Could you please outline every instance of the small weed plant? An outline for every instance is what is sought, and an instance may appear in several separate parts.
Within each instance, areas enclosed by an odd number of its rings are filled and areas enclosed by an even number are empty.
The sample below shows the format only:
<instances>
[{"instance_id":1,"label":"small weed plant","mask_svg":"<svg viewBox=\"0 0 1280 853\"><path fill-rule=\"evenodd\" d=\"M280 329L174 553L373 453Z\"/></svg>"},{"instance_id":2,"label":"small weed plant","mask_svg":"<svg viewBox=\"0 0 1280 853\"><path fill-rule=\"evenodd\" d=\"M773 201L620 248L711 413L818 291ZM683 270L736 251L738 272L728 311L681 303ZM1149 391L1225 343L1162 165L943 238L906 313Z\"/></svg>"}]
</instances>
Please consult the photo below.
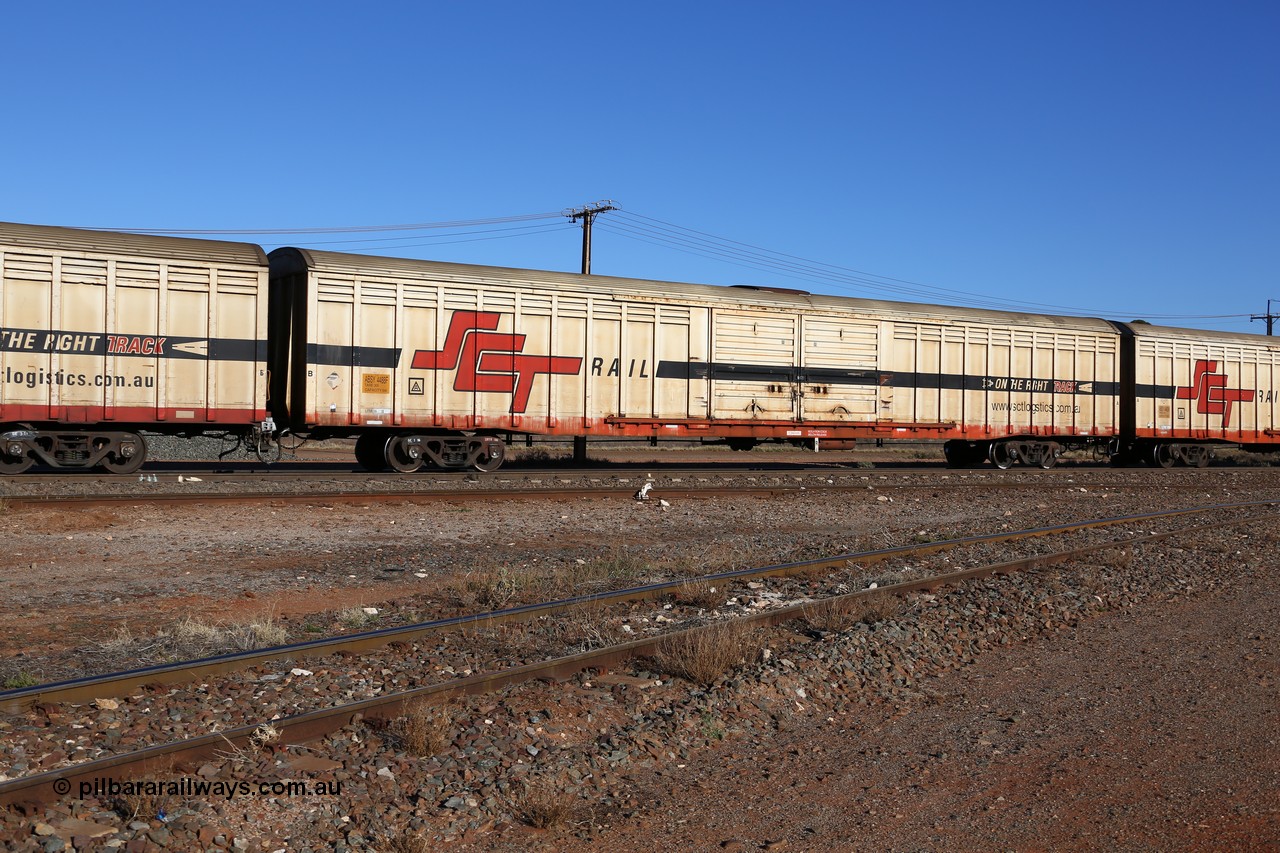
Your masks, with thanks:
<instances>
[{"instance_id":1,"label":"small weed plant","mask_svg":"<svg viewBox=\"0 0 1280 853\"><path fill-rule=\"evenodd\" d=\"M575 809L575 797L550 781L533 782L525 789L517 804L516 811L522 821L535 829L551 829L565 824L573 817Z\"/></svg>"},{"instance_id":2,"label":"small weed plant","mask_svg":"<svg viewBox=\"0 0 1280 853\"><path fill-rule=\"evenodd\" d=\"M450 742L455 723L454 706L417 702L406 708L405 715L394 720L390 728L391 734L409 752L421 757L437 756L446 749Z\"/></svg>"},{"instance_id":3,"label":"small weed plant","mask_svg":"<svg viewBox=\"0 0 1280 853\"><path fill-rule=\"evenodd\" d=\"M40 683L36 677L25 671L23 671L8 677L3 681L3 689L8 690L15 690L35 686Z\"/></svg>"},{"instance_id":4,"label":"small weed plant","mask_svg":"<svg viewBox=\"0 0 1280 853\"><path fill-rule=\"evenodd\" d=\"M705 686L709 686L736 666L757 657L760 644L757 630L736 620L710 624L704 628L672 635L659 643L652 657L655 665L659 671Z\"/></svg>"}]
</instances>

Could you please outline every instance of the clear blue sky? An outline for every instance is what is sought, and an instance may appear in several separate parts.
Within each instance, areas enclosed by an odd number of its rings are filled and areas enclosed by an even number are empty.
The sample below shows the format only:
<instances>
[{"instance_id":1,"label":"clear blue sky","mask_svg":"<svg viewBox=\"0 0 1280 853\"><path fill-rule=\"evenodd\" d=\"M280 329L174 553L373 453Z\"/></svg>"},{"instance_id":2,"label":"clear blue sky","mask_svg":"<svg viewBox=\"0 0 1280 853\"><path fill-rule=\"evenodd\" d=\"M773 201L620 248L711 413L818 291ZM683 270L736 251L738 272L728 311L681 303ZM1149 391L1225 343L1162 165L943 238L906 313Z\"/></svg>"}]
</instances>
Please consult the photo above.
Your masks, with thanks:
<instances>
[{"instance_id":1,"label":"clear blue sky","mask_svg":"<svg viewBox=\"0 0 1280 853\"><path fill-rule=\"evenodd\" d=\"M1280 297L1280 6L1273 2L946 2L466 3L13 3L4 12L0 219L57 225L168 229L268 229L478 221L563 210L607 197L623 208L597 219L592 266L597 273L712 283L755 283L839 294L962 304L1041 303L1101 316L1261 333L1264 325L1247 319ZM564 218L551 218L410 232L235 236L231 239L509 266L577 270L581 231Z\"/></svg>"}]
</instances>

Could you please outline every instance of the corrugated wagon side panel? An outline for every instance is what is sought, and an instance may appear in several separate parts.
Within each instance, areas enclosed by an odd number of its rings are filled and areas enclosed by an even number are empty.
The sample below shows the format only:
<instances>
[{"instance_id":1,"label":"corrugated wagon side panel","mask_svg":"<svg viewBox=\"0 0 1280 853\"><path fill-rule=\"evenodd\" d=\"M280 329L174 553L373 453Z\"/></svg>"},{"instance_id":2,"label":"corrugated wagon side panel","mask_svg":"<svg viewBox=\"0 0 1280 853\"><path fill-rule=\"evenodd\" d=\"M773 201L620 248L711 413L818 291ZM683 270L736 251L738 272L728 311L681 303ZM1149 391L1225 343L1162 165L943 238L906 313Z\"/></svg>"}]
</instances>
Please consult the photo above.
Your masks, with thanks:
<instances>
[{"instance_id":1,"label":"corrugated wagon side panel","mask_svg":"<svg viewBox=\"0 0 1280 853\"><path fill-rule=\"evenodd\" d=\"M329 276L318 276L309 290L310 315L308 327L312 339L308 343L308 421L324 426L345 427L350 425L353 406L352 363L354 349L355 281L351 279Z\"/></svg>"},{"instance_id":2,"label":"corrugated wagon side panel","mask_svg":"<svg viewBox=\"0 0 1280 853\"><path fill-rule=\"evenodd\" d=\"M85 330L106 328L107 286L110 264L103 259L54 259L60 284L51 291L54 297L52 304L56 320L52 325L56 329ZM107 389L91 380L101 375L101 358L84 349L77 351L73 337L71 349L56 349L50 353L49 368L54 374L63 376L66 380L49 387L51 416L74 421L95 420L100 417ZM79 383L80 376L90 381Z\"/></svg>"},{"instance_id":3,"label":"corrugated wagon side panel","mask_svg":"<svg viewBox=\"0 0 1280 853\"><path fill-rule=\"evenodd\" d=\"M565 364L562 373L547 374L545 378L550 388L550 408L544 429L548 431L578 433L582 431L586 416L585 404L591 364L586 356L589 343L588 318L588 299L585 293L559 293L554 295L552 326L548 350L537 350L557 357L580 358L579 369L570 371L571 364Z\"/></svg>"},{"instance_id":4,"label":"corrugated wagon side panel","mask_svg":"<svg viewBox=\"0 0 1280 853\"><path fill-rule=\"evenodd\" d=\"M3 330L0 334L0 371L5 379L0 394L6 420L78 424L109 423L164 426L183 422L250 423L262 417L266 383L261 351L265 335L265 267L250 266L222 272L229 284L215 292L216 267L187 258L180 264L163 257L63 251L48 246L23 247L3 246ZM37 237L45 230L63 233L62 229L26 228ZM138 239L144 249L151 241Z\"/></svg>"},{"instance_id":5,"label":"corrugated wagon side panel","mask_svg":"<svg viewBox=\"0 0 1280 853\"><path fill-rule=\"evenodd\" d=\"M1221 333L1200 334L1186 330L1136 327L1136 435L1143 438L1186 440L1219 440L1252 444L1280 444L1280 432L1277 428L1277 377L1280 373L1280 345L1259 336L1233 336Z\"/></svg>"},{"instance_id":6,"label":"corrugated wagon side panel","mask_svg":"<svg viewBox=\"0 0 1280 853\"><path fill-rule=\"evenodd\" d=\"M3 336L0 340L0 370L4 375L4 381L0 388L0 400L4 405L2 417L7 420L28 417L47 417L50 406L52 386L39 380L41 375L49 372L51 354L36 346L37 336L49 329L54 291L54 265L52 256L8 249L4 254L3 280L4 290L0 306Z\"/></svg>"}]
</instances>

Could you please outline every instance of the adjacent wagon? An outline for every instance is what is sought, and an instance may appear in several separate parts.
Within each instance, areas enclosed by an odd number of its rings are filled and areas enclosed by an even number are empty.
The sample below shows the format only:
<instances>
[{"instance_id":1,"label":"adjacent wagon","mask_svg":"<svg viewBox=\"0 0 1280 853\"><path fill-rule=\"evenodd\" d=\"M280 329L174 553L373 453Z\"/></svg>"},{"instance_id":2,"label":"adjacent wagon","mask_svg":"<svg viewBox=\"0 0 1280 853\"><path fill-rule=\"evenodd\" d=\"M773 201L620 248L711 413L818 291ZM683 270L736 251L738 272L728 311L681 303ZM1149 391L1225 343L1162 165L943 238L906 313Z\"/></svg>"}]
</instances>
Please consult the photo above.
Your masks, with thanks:
<instances>
[{"instance_id":1,"label":"adjacent wagon","mask_svg":"<svg viewBox=\"0 0 1280 853\"><path fill-rule=\"evenodd\" d=\"M186 435L217 431L273 431L266 419L267 265L262 248L250 244L157 237L2 223L0 235L0 471L15 474L38 462L57 467L101 467L116 473L131 473L143 463L147 451L140 430Z\"/></svg>"}]
</instances>

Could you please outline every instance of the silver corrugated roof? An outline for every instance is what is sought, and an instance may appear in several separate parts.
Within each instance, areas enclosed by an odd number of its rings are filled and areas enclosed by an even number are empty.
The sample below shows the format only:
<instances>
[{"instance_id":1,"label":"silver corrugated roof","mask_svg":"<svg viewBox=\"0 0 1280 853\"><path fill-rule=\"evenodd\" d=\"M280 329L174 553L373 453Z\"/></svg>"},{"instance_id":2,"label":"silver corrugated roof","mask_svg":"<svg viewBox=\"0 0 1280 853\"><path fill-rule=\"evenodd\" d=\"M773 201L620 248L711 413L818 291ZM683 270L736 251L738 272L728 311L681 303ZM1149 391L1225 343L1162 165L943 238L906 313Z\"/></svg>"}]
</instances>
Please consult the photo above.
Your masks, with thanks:
<instances>
[{"instance_id":1,"label":"silver corrugated roof","mask_svg":"<svg viewBox=\"0 0 1280 853\"><path fill-rule=\"evenodd\" d=\"M1280 349L1280 338L1261 334L1231 332L1160 326L1143 322L1129 322L1128 326L1136 336L1146 338L1153 337L1193 341L1193 342L1263 346L1273 349Z\"/></svg>"},{"instance_id":2,"label":"silver corrugated roof","mask_svg":"<svg viewBox=\"0 0 1280 853\"><path fill-rule=\"evenodd\" d=\"M121 233L117 232L0 222L0 245L39 248L90 255L113 255L202 262L211 265L266 266L267 260L265 252L256 244Z\"/></svg>"},{"instance_id":3,"label":"silver corrugated roof","mask_svg":"<svg viewBox=\"0 0 1280 853\"><path fill-rule=\"evenodd\" d=\"M597 295L649 298L677 302L694 299L747 306L795 310L810 309L890 314L917 321L943 323L948 321L983 322L1115 333L1114 326L1100 319L1024 313L835 296L781 293L747 286L734 287L649 280L537 270L481 266L288 248L272 251L273 265L283 271L296 269L298 258L314 272L360 278L372 277L517 287L540 287L589 291Z\"/></svg>"}]
</instances>

